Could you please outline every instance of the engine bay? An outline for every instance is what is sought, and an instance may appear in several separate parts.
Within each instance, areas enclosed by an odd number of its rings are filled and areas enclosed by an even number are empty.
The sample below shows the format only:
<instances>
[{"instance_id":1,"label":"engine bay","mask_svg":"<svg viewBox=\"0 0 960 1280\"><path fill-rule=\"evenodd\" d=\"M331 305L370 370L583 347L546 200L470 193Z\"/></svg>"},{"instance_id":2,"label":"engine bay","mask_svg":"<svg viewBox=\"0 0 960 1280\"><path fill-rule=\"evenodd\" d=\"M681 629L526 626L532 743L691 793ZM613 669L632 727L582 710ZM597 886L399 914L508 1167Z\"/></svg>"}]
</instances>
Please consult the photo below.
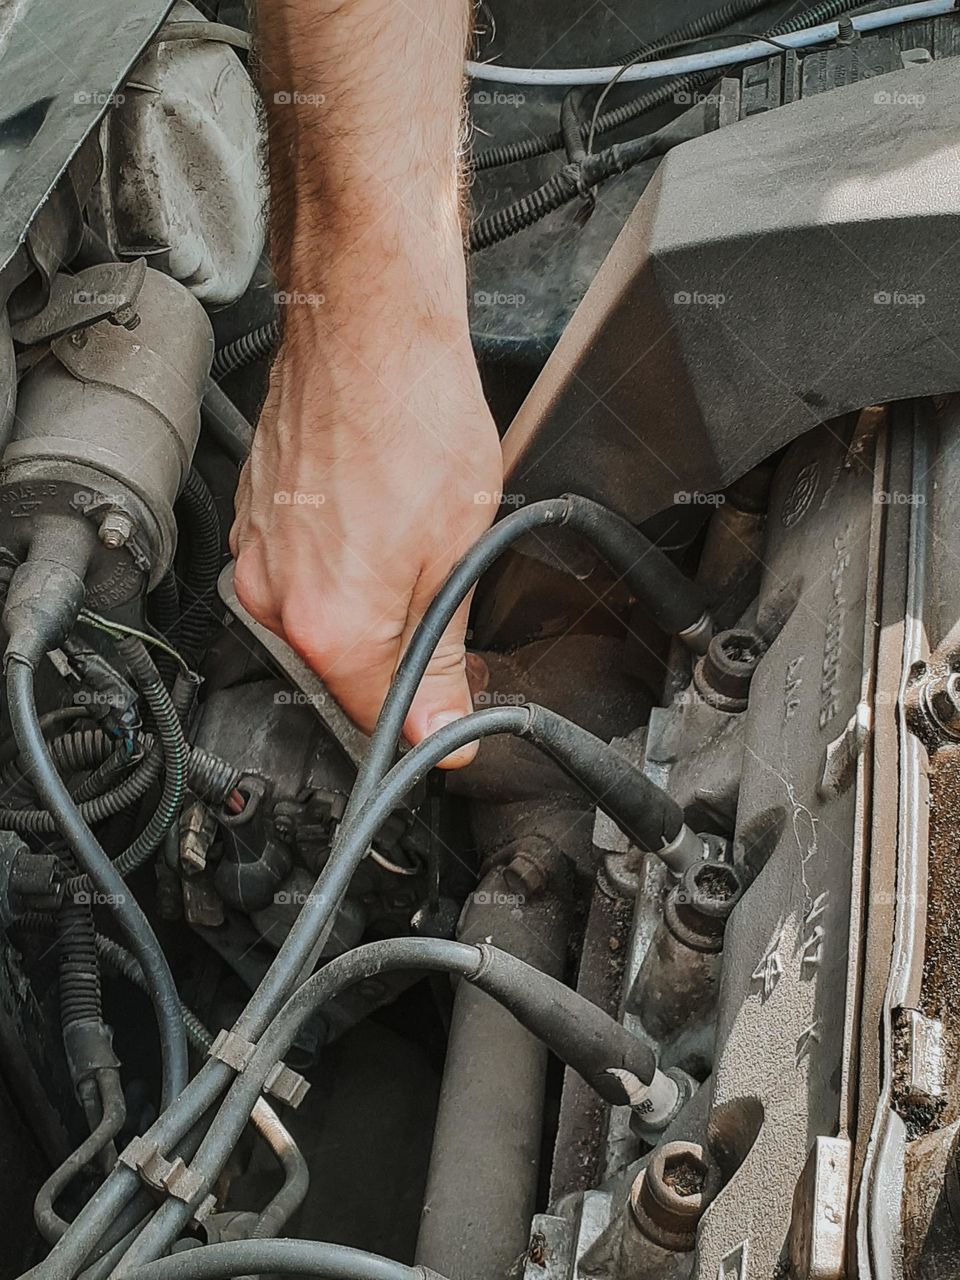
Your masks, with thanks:
<instances>
[{"instance_id":1,"label":"engine bay","mask_svg":"<svg viewBox=\"0 0 960 1280\"><path fill-rule=\"evenodd\" d=\"M469 65L470 333L507 464L503 494L476 494L497 519L454 569L411 636L372 734L354 724L315 671L243 605L226 535L288 304L322 305L278 291L265 241L268 187L251 17L240 1L83 0L83 22L64 23L55 0L0 5L0 80L8 91L0 140L0 564L5 690L0 711L0 1190L10 1210L0 1278L91 1280L291 1274L444 1280L939 1280L960 1266L960 858L960 585L954 548L960 499L959 18L947 0L904 4L612 4L588 21L577 5L484 1ZM475 711L409 748L404 719L440 635L473 589L468 660ZM593 95L533 75L552 64L617 70ZM454 772L436 766L475 740L477 759ZM322 505L323 495L281 490L275 503ZM652 86L620 77L649 62Z\"/></svg>"}]
</instances>

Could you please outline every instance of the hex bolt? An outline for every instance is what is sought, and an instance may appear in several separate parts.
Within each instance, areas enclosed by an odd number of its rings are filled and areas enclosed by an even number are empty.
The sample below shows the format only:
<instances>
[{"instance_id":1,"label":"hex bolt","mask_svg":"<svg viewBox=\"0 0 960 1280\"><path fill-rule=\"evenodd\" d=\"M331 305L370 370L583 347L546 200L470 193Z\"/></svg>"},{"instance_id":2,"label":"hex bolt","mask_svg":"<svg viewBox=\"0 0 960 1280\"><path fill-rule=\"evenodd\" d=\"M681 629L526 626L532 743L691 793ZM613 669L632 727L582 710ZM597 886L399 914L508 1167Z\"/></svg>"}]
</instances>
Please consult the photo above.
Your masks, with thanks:
<instances>
[{"instance_id":1,"label":"hex bolt","mask_svg":"<svg viewBox=\"0 0 960 1280\"><path fill-rule=\"evenodd\" d=\"M511 892L530 898L535 898L544 892L550 882L547 870L540 859L530 853L521 851L517 853L503 871L503 881Z\"/></svg>"},{"instance_id":2,"label":"hex bolt","mask_svg":"<svg viewBox=\"0 0 960 1280\"><path fill-rule=\"evenodd\" d=\"M679 1252L688 1252L695 1247L697 1225L719 1190L720 1182L718 1171L702 1145L694 1142L677 1141L664 1144L654 1152L647 1166L634 1181L630 1195L630 1206L635 1223L646 1236L664 1248Z\"/></svg>"},{"instance_id":3,"label":"hex bolt","mask_svg":"<svg viewBox=\"0 0 960 1280\"><path fill-rule=\"evenodd\" d=\"M98 536L101 543L109 549L119 549L125 546L133 534L135 526L131 517L124 511L114 508L106 512L99 526Z\"/></svg>"}]
</instances>

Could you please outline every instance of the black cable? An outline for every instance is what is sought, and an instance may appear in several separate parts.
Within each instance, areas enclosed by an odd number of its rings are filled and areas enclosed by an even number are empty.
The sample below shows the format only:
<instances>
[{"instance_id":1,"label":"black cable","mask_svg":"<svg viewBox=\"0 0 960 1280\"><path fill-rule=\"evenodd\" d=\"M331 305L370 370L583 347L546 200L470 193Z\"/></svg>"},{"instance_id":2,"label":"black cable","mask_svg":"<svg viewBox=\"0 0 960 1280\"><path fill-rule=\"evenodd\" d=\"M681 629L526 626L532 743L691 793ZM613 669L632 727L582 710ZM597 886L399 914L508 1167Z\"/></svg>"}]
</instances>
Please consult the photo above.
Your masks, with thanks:
<instances>
[{"instance_id":1,"label":"black cable","mask_svg":"<svg viewBox=\"0 0 960 1280\"><path fill-rule=\"evenodd\" d=\"M632 121L683 93L690 93L717 80L717 74L713 70L679 76L663 82L598 117L595 128L597 133L606 133ZM473 167L478 170L488 169L529 159L558 150L564 145L562 132L556 132L484 149L474 156ZM817 4L776 24L764 33L765 38L787 34L828 21L846 12L855 12L870 5L851 4L849 0L821 0ZM702 29L689 36L682 26L670 36L664 37L666 44L652 43L647 56L640 58L633 54L624 59L625 64L646 61L676 41L686 42L688 38L701 39L711 32ZM712 30L718 32L736 18L746 15L740 11L727 17ZM723 10L714 11L719 15L734 6L725 6ZM747 12L764 6L758 4Z\"/></svg>"},{"instance_id":2,"label":"black cable","mask_svg":"<svg viewBox=\"0 0 960 1280\"><path fill-rule=\"evenodd\" d=\"M123 1280L227 1280L245 1273L275 1273L310 1276L322 1280L444 1280L439 1274L419 1266L411 1267L379 1256L340 1245L291 1239L264 1241L235 1241L204 1246L124 1272Z\"/></svg>"},{"instance_id":3,"label":"black cable","mask_svg":"<svg viewBox=\"0 0 960 1280\"><path fill-rule=\"evenodd\" d=\"M482 574L518 539L567 522L590 538L604 518L599 505L573 496L537 503L515 510L487 531L453 568L417 627L395 675L364 758L325 871L323 899L313 892L234 1030L256 1040L305 967L317 942L317 921L326 922L354 872L344 845L367 801L379 794L378 789L393 760L403 725L432 654L457 609ZM121 1165L114 1171L80 1213L73 1229L54 1247L45 1264L44 1280L71 1280L110 1223L138 1190L137 1173ZM229 1067L210 1059L181 1096L150 1128L149 1137L162 1150L169 1150L207 1112L232 1076ZM667 558L621 518L607 511L611 532L607 552L614 551L614 531L621 536L619 570L663 566ZM501 732L528 722L517 707L482 712L489 725L491 717L503 717ZM440 745L442 759L463 727L463 720L432 736L430 751ZM407 768L432 767L420 744L403 759ZM683 609L691 606L689 592L683 592ZM466 732L476 734L476 721L471 719ZM679 572L671 565L663 574ZM642 563L647 555L653 558L646 567Z\"/></svg>"},{"instance_id":4,"label":"black cable","mask_svg":"<svg viewBox=\"0 0 960 1280\"><path fill-rule=\"evenodd\" d=\"M580 161L568 164L539 187L488 216L475 220L469 228L468 245L470 253L479 252L532 226L588 189L594 188L602 182L627 171L646 160L660 156L681 143L701 134L700 122L688 121L685 128L682 117L648 136L613 145L598 153L587 155Z\"/></svg>"},{"instance_id":5,"label":"black cable","mask_svg":"<svg viewBox=\"0 0 960 1280\"><path fill-rule=\"evenodd\" d=\"M296 989L270 1023L230 1088L191 1163L191 1170L199 1179L191 1204L168 1198L124 1257L121 1269L124 1275L162 1255L178 1236L229 1158L272 1070L289 1048L304 1021L350 987L395 971L444 973L466 979L501 1003L545 1044L611 1102L625 1104L630 1097L622 1076L632 1076L636 1085L651 1084L657 1072L656 1057L650 1047L582 995L530 965L485 943L479 947L437 938L399 938L364 945L335 958Z\"/></svg>"},{"instance_id":6,"label":"black cable","mask_svg":"<svg viewBox=\"0 0 960 1280\"><path fill-rule=\"evenodd\" d=\"M111 908L147 978L159 1028L163 1069L162 1103L165 1108L182 1092L188 1081L186 1042L180 1017L179 1000L167 959L142 909L130 893L109 858L84 821L56 769L37 719L31 665L14 654L8 656L6 678L9 717L22 757L28 766L28 773L44 805L56 818L57 826L84 872Z\"/></svg>"},{"instance_id":7,"label":"black cable","mask_svg":"<svg viewBox=\"0 0 960 1280\"><path fill-rule=\"evenodd\" d=\"M732 0L725 4L688 22L643 46L632 50L615 61L624 67L651 60L668 50L695 40L701 40L722 30L732 22L769 6L772 0ZM560 131L541 137L537 136L484 149L473 154L471 166L474 170L481 171L518 162L557 150L566 145L562 127ZM588 125L581 126L582 139L586 140ZM598 121L599 132L607 132L612 125L601 126Z\"/></svg>"},{"instance_id":8,"label":"black cable","mask_svg":"<svg viewBox=\"0 0 960 1280\"><path fill-rule=\"evenodd\" d=\"M218 512L210 490L197 469L192 467L177 503L177 512L184 526L188 554L183 574L177 647L188 665L196 669L205 653L211 622L215 620L214 608L217 598L217 585L222 559L221 527Z\"/></svg>"}]
</instances>

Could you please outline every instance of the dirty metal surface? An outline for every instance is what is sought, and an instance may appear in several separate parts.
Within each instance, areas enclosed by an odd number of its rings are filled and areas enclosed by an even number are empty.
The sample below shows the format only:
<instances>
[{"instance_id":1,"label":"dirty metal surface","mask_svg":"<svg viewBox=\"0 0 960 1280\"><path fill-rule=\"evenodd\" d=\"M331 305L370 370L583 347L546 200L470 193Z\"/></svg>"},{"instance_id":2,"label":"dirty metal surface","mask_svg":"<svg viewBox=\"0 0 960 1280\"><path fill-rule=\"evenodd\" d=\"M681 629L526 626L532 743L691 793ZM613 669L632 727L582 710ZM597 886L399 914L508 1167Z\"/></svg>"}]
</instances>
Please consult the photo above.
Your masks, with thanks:
<instances>
[{"instance_id":1,"label":"dirty metal surface","mask_svg":"<svg viewBox=\"0 0 960 1280\"><path fill-rule=\"evenodd\" d=\"M798 603L756 672L744 726L744 770L738 809L736 849L753 860L756 879L728 922L720 1002L711 1127L718 1137L745 1127L751 1105L763 1115L754 1142L701 1224L695 1275L702 1280L741 1277L750 1276L774 1274L788 1237L794 1192L815 1139L836 1136L844 1121L842 1109L850 1048L850 927L860 839L862 770L842 794L820 788L828 748L844 731L864 697L865 638L873 635L875 616L867 608L871 577L870 557L886 507L874 479L869 452L849 450L850 436L823 427L797 443L783 459L772 493L760 615L788 582L796 586Z\"/></svg>"}]
</instances>

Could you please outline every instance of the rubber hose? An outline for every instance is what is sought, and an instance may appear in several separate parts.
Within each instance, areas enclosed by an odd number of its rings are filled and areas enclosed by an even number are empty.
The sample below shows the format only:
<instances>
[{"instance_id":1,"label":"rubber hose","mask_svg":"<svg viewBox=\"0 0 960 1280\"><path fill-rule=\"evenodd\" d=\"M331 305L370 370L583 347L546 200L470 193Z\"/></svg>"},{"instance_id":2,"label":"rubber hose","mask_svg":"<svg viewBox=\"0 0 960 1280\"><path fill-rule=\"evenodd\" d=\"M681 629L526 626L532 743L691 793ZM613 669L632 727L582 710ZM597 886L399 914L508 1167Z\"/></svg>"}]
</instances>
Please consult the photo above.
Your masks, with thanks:
<instances>
[{"instance_id":1,"label":"rubber hose","mask_svg":"<svg viewBox=\"0 0 960 1280\"><path fill-rule=\"evenodd\" d=\"M444 1280L439 1274L418 1266L412 1267L372 1254L339 1245L291 1239L262 1241L237 1241L203 1246L123 1272L123 1280L227 1280L245 1273L276 1273L314 1277L318 1280Z\"/></svg>"},{"instance_id":2,"label":"rubber hose","mask_svg":"<svg viewBox=\"0 0 960 1280\"><path fill-rule=\"evenodd\" d=\"M586 156L582 161L567 165L538 188L494 213L471 224L467 243L471 253L481 251L539 222L550 213L601 182L626 171L645 160L661 155L687 138L677 126L668 125L649 136L614 144L603 151Z\"/></svg>"},{"instance_id":3,"label":"rubber hose","mask_svg":"<svg viewBox=\"0 0 960 1280\"><path fill-rule=\"evenodd\" d=\"M658 1074L653 1050L583 996L541 972L486 944L476 947L436 938L403 938L367 944L339 956L309 978L288 998L257 1042L255 1050L228 1091L190 1166L199 1178L191 1203L167 1199L123 1259L122 1274L163 1255L189 1220L193 1206L221 1172L240 1137L269 1074L290 1047L303 1021L346 989L359 982L397 970L420 970L465 978L499 1000L509 999L509 1008L556 1053L611 1100L628 1101L622 1079L632 1074L637 1082L652 1082ZM467 718L477 722L493 723L492 716L483 712ZM394 772L395 778L405 777L402 761ZM446 728L432 736L445 741Z\"/></svg>"},{"instance_id":4,"label":"rubber hose","mask_svg":"<svg viewBox=\"0 0 960 1280\"><path fill-rule=\"evenodd\" d=\"M108 1069L99 1071L97 1077L102 1112L100 1121L83 1143L61 1163L40 1188L34 1202L34 1219L39 1232L48 1243L52 1244L61 1237L70 1225L55 1212L55 1202L76 1175L107 1148L122 1128L126 1118L125 1100L117 1071Z\"/></svg>"},{"instance_id":5,"label":"rubber hose","mask_svg":"<svg viewBox=\"0 0 960 1280\"><path fill-rule=\"evenodd\" d=\"M144 913L78 811L56 769L38 723L33 684L34 676L31 664L12 654L7 660L6 676L8 711L21 756L29 763L29 774L45 806L56 818L58 830L70 847L80 867L109 904L144 971L158 1023L163 1069L162 1106L169 1106L185 1088L188 1078L186 1042L180 1018L179 1000L168 961Z\"/></svg>"},{"instance_id":6,"label":"rubber hose","mask_svg":"<svg viewBox=\"0 0 960 1280\"><path fill-rule=\"evenodd\" d=\"M222 554L221 527L217 509L209 489L199 472L192 467L177 504L177 510L186 531L187 554L182 585L182 595L178 634L180 652L189 666L197 667L204 655L206 641L215 618L214 611Z\"/></svg>"}]
</instances>

